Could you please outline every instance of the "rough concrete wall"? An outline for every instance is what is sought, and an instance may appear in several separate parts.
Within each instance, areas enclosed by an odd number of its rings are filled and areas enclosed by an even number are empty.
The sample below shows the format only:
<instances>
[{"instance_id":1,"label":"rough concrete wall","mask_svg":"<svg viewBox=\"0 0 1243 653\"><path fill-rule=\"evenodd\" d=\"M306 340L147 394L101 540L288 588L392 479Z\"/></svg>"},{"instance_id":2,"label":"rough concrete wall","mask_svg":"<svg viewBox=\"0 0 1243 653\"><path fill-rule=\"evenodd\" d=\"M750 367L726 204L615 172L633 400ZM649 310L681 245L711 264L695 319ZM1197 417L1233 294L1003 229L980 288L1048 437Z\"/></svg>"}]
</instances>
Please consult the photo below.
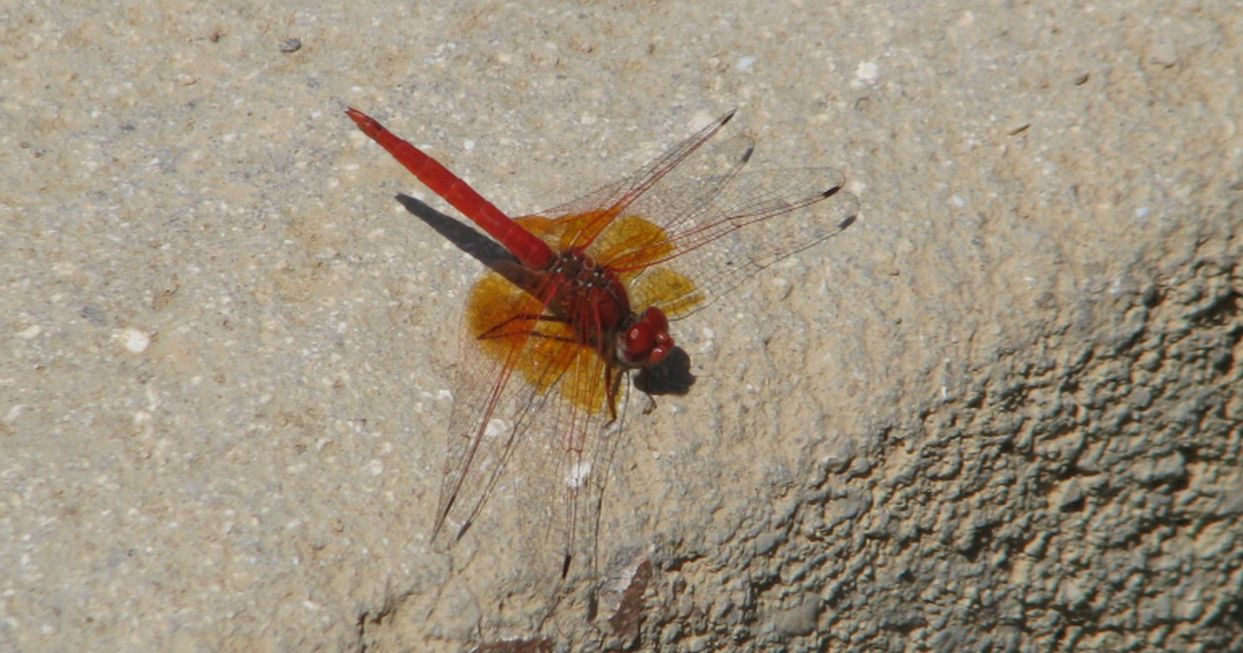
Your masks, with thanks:
<instances>
[{"instance_id":1,"label":"rough concrete wall","mask_svg":"<svg viewBox=\"0 0 1243 653\"><path fill-rule=\"evenodd\" d=\"M0 286L7 345L0 357L0 650L829 650L1241 650L1240 301L1243 14L1227 6L912 3L854 7L825 3L393 4L368 0L348 7L232 5L202 12L164 2L115 8L30 3L0 12ZM633 403L601 506L594 561L575 566L564 583L545 564L548 504L523 498L527 461L516 463L467 537L446 550L427 541L442 469L461 305L478 266L390 198L401 191L432 199L339 114L350 103L370 110L517 213L557 203L623 174L728 107L759 144L752 167L840 166L862 213L844 235L768 271L704 314L674 325L699 377L688 397L662 397L650 415Z\"/></svg>"},{"instance_id":2,"label":"rough concrete wall","mask_svg":"<svg viewBox=\"0 0 1243 653\"><path fill-rule=\"evenodd\" d=\"M662 550L650 592L640 640L651 647L807 650L1238 650L1243 644L1240 623L1241 568L1240 529L1240 333L1237 256L1216 244L1189 250L1160 275L1073 306L969 373L953 399L911 406L911 416L880 428L868 449L819 461L811 477L772 499L780 516L755 509L722 547ZM1227 242L1220 233L1208 235L1213 243Z\"/></svg>"}]
</instances>

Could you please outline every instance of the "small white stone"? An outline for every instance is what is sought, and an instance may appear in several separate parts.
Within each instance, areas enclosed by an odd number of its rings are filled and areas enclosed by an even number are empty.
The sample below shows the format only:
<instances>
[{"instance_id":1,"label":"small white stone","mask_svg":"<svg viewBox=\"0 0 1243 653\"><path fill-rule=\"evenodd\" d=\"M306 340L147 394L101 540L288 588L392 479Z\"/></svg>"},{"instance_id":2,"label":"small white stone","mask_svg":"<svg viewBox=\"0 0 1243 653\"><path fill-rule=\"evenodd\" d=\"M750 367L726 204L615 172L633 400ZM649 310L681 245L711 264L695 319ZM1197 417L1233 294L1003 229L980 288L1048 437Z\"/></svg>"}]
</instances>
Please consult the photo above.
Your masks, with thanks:
<instances>
[{"instance_id":1,"label":"small white stone","mask_svg":"<svg viewBox=\"0 0 1243 653\"><path fill-rule=\"evenodd\" d=\"M484 430L484 436L487 438L494 438L500 436L508 431L508 425L506 421L495 417L488 422Z\"/></svg>"},{"instance_id":2,"label":"small white stone","mask_svg":"<svg viewBox=\"0 0 1243 653\"><path fill-rule=\"evenodd\" d=\"M590 475L592 466L590 462L581 462L571 467L566 474L566 484L572 488L582 488Z\"/></svg>"},{"instance_id":3,"label":"small white stone","mask_svg":"<svg viewBox=\"0 0 1243 653\"><path fill-rule=\"evenodd\" d=\"M145 333L137 329L129 328L120 330L116 334L116 338L120 340L124 347L132 353L142 353L150 345L150 337Z\"/></svg>"},{"instance_id":4,"label":"small white stone","mask_svg":"<svg viewBox=\"0 0 1243 653\"><path fill-rule=\"evenodd\" d=\"M870 82L876 80L878 73L878 66L876 63L868 61L864 61L859 63L856 69L856 77L863 81Z\"/></svg>"}]
</instances>

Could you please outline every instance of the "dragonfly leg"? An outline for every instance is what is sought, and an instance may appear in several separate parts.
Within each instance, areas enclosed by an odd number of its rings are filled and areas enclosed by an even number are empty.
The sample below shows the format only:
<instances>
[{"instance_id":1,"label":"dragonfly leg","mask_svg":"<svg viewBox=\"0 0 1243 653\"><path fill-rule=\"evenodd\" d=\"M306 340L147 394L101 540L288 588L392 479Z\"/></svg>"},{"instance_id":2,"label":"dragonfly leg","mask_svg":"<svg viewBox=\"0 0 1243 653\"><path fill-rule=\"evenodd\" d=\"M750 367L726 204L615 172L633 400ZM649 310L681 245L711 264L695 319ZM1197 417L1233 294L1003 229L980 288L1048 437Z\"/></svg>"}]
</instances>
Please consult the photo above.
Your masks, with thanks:
<instances>
[{"instance_id":1,"label":"dragonfly leg","mask_svg":"<svg viewBox=\"0 0 1243 653\"><path fill-rule=\"evenodd\" d=\"M610 414L609 425L617 420L617 406L623 379L628 378L625 370L609 364L605 369L608 404Z\"/></svg>"},{"instance_id":2,"label":"dragonfly leg","mask_svg":"<svg viewBox=\"0 0 1243 653\"><path fill-rule=\"evenodd\" d=\"M647 403L642 411L642 414L647 415L655 411L657 407L657 403L652 395L645 392L644 395L647 399Z\"/></svg>"},{"instance_id":3,"label":"dragonfly leg","mask_svg":"<svg viewBox=\"0 0 1243 653\"><path fill-rule=\"evenodd\" d=\"M566 324L570 322L566 318L545 314L519 314L511 316L504 321L490 328L478 336L479 340L529 335L537 337L541 337L564 341L573 341L574 339L566 336L547 334L531 331L501 332L515 323L524 322L552 322Z\"/></svg>"}]
</instances>

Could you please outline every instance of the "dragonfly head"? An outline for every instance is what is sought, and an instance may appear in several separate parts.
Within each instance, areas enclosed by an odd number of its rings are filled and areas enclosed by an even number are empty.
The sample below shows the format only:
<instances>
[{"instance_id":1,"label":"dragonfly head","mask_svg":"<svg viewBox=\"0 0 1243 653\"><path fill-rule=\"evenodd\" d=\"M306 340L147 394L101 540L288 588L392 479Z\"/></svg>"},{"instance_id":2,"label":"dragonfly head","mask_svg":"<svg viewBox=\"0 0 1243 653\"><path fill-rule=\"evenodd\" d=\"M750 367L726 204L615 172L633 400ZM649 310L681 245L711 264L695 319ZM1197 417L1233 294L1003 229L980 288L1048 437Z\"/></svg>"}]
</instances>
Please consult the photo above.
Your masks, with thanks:
<instances>
[{"instance_id":1,"label":"dragonfly head","mask_svg":"<svg viewBox=\"0 0 1243 653\"><path fill-rule=\"evenodd\" d=\"M645 367L659 364L674 347L674 342L668 331L668 320L663 311L655 307L648 307L624 332L620 339L619 348L619 357L623 364L634 367Z\"/></svg>"}]
</instances>

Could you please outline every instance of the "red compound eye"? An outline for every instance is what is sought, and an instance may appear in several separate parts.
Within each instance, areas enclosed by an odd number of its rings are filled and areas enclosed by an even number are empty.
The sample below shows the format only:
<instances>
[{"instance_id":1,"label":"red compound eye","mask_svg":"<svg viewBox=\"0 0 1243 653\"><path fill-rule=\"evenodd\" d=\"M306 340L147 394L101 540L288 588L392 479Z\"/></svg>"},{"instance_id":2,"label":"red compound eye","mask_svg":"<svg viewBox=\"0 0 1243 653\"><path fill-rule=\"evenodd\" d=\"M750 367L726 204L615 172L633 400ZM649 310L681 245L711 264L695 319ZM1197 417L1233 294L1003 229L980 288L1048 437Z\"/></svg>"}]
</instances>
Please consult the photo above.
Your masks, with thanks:
<instances>
[{"instance_id":1,"label":"red compound eye","mask_svg":"<svg viewBox=\"0 0 1243 653\"><path fill-rule=\"evenodd\" d=\"M629 364L642 366L655 365L662 361L673 347L673 340L668 331L668 321L663 311L655 307L649 307L637 321L626 331L621 358Z\"/></svg>"}]
</instances>

